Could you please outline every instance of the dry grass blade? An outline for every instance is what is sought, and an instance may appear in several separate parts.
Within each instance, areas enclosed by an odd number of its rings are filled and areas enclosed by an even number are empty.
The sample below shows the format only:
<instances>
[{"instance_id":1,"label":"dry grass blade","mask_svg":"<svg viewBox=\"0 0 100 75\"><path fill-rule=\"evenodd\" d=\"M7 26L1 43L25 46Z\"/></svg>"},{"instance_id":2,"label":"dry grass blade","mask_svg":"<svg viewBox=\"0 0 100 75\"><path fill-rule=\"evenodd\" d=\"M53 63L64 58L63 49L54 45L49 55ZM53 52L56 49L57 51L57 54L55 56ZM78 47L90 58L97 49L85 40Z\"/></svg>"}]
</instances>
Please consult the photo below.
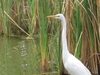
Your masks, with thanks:
<instances>
[{"instance_id":1,"label":"dry grass blade","mask_svg":"<svg viewBox=\"0 0 100 75\"><path fill-rule=\"evenodd\" d=\"M9 19L13 22L16 27L17 27L23 32L27 35L30 36L27 32L22 29L11 17L4 11L4 12Z\"/></svg>"},{"instance_id":2,"label":"dry grass blade","mask_svg":"<svg viewBox=\"0 0 100 75\"><path fill-rule=\"evenodd\" d=\"M81 32L80 36L76 45L75 52L74 51L74 56L76 56L77 49L80 41L82 37L83 32Z\"/></svg>"}]
</instances>

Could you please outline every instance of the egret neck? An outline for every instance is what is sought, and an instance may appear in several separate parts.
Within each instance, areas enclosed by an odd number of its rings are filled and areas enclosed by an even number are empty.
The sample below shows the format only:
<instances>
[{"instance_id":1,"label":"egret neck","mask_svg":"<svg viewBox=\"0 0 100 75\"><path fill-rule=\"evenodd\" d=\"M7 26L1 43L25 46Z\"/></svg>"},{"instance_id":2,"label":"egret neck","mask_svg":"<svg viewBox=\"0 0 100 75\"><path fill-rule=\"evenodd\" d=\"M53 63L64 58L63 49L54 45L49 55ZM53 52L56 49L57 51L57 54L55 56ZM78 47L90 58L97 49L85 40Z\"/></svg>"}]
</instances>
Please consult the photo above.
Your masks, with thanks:
<instances>
[{"instance_id":1,"label":"egret neck","mask_svg":"<svg viewBox=\"0 0 100 75\"><path fill-rule=\"evenodd\" d=\"M68 58L70 53L69 53L67 44L66 35L66 19L63 17L61 21L62 25L62 50L63 48L62 53L62 58L64 59L63 62L63 63L66 62L66 58Z\"/></svg>"},{"instance_id":2,"label":"egret neck","mask_svg":"<svg viewBox=\"0 0 100 75\"><path fill-rule=\"evenodd\" d=\"M66 33L66 28L67 24L66 26L66 20L64 16L62 15L64 14L58 14L56 15L48 16L48 18L55 18L61 20L62 26L62 58L65 69L67 70L70 75L91 75L90 71L86 68L82 62L75 57L70 53L69 52L67 44Z\"/></svg>"}]
</instances>

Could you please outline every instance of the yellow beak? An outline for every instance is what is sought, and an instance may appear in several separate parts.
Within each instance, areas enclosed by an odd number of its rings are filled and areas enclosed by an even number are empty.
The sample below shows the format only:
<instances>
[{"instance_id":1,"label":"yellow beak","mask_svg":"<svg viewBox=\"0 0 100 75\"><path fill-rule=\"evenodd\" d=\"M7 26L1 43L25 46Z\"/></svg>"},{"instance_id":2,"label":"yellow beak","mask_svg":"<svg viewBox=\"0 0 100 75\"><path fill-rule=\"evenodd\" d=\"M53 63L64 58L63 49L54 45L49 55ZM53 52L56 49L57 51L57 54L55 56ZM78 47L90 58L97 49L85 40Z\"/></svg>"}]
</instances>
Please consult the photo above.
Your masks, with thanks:
<instances>
[{"instance_id":1,"label":"yellow beak","mask_svg":"<svg viewBox=\"0 0 100 75\"><path fill-rule=\"evenodd\" d=\"M55 18L57 16L55 15L49 15L51 16L47 16L47 18Z\"/></svg>"}]
</instances>

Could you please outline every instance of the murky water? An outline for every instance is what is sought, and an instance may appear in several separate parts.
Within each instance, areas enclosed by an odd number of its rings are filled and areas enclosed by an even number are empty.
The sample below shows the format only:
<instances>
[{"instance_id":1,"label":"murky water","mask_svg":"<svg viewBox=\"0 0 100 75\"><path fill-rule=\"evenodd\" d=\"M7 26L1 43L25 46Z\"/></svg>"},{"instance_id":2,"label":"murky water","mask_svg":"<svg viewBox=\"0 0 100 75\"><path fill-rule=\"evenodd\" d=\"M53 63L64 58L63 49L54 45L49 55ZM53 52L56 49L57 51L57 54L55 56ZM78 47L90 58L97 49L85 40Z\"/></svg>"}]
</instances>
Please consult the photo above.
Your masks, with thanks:
<instances>
[{"instance_id":1,"label":"murky water","mask_svg":"<svg viewBox=\"0 0 100 75\"><path fill-rule=\"evenodd\" d=\"M10 38L2 36L0 36L0 75L45 75L43 74L49 75L58 75L53 73L55 73L55 70L54 72L50 72L50 74L47 73L49 72L45 73L42 73L41 71L40 62L41 60L39 47L36 46L40 43L38 43L38 39L32 40L28 40L16 38L10 37Z\"/></svg>"}]
</instances>

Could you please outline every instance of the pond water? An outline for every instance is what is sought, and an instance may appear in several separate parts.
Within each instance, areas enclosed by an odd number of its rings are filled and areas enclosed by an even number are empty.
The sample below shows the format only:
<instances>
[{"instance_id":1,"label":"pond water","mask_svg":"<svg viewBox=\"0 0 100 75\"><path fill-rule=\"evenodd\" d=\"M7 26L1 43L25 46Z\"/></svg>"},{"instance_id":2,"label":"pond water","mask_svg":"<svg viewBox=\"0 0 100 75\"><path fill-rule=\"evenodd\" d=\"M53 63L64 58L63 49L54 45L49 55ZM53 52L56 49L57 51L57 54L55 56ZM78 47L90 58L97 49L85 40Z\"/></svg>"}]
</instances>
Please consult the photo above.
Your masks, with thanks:
<instances>
[{"instance_id":1,"label":"pond water","mask_svg":"<svg viewBox=\"0 0 100 75\"><path fill-rule=\"evenodd\" d=\"M55 73L58 73L54 70L53 70L50 72L43 73L41 70L41 65L40 67L41 59L41 54L39 49L40 48L36 46L39 45L38 41L39 43L38 39L28 40L16 38L10 37L9 38L5 36L5 37L0 36L0 75L58 75Z\"/></svg>"}]
</instances>

